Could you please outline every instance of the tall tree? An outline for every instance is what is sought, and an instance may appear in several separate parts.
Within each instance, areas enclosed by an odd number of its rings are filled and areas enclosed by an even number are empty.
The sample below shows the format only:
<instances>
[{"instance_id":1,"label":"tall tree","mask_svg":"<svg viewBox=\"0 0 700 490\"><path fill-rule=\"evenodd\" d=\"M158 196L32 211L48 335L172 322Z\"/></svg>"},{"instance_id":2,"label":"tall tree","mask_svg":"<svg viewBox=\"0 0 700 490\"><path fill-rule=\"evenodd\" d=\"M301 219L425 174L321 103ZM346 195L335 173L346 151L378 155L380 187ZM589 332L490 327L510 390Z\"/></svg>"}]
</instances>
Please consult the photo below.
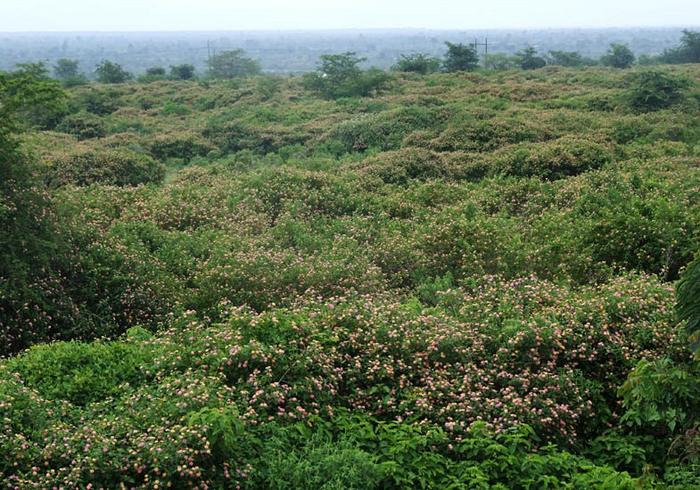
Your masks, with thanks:
<instances>
[{"instance_id":1,"label":"tall tree","mask_svg":"<svg viewBox=\"0 0 700 490\"><path fill-rule=\"evenodd\" d=\"M362 96L369 96L386 88L391 78L387 73L378 69L363 70L358 66L366 59L358 57L353 51L340 54L321 55L321 62L317 71L306 75L304 79L304 87L319 93L324 97L331 98Z\"/></svg>"},{"instance_id":2,"label":"tall tree","mask_svg":"<svg viewBox=\"0 0 700 490\"><path fill-rule=\"evenodd\" d=\"M696 31L684 30L678 47L665 51L661 56L661 60L668 63L700 63L700 31Z\"/></svg>"},{"instance_id":3,"label":"tall tree","mask_svg":"<svg viewBox=\"0 0 700 490\"><path fill-rule=\"evenodd\" d=\"M479 59L478 55L474 46L456 43L445 42L448 49L443 62L444 70L448 72L465 71L473 71L478 67Z\"/></svg>"},{"instance_id":4,"label":"tall tree","mask_svg":"<svg viewBox=\"0 0 700 490\"><path fill-rule=\"evenodd\" d=\"M619 43L614 43L610 45L608 52L601 58L602 64L608 66L621 69L629 68L635 62L635 57L632 51L627 45Z\"/></svg>"},{"instance_id":5,"label":"tall tree","mask_svg":"<svg viewBox=\"0 0 700 490\"><path fill-rule=\"evenodd\" d=\"M533 47L528 47L517 53L518 58L519 57L521 69L526 70L538 69L546 66L546 60L542 57L538 55L536 49Z\"/></svg>"},{"instance_id":6,"label":"tall tree","mask_svg":"<svg viewBox=\"0 0 700 490\"><path fill-rule=\"evenodd\" d=\"M19 149L18 135L38 118L30 117L35 114L52 113L65 104L66 97L58 82L37 75L36 70L20 71L12 73L0 73L0 176L0 275L0 338L3 342L0 346L0 356L24 347L37 340L46 340L50 334L51 317L40 304L51 301L41 292L39 285L46 283L47 274L55 262L57 254L57 244L47 209L48 203L42 192L36 188L33 167Z\"/></svg>"},{"instance_id":7,"label":"tall tree","mask_svg":"<svg viewBox=\"0 0 700 490\"><path fill-rule=\"evenodd\" d=\"M124 83L134 78L133 75L129 72L122 68L122 66L108 60L104 60L96 67L95 71L98 81L102 83L111 84L115 84Z\"/></svg>"},{"instance_id":8,"label":"tall tree","mask_svg":"<svg viewBox=\"0 0 700 490\"><path fill-rule=\"evenodd\" d=\"M87 83L87 79L84 74L80 73L79 68L79 61L63 58L57 61L53 68L54 77L59 80L60 80L64 87L69 87L86 84Z\"/></svg>"},{"instance_id":9,"label":"tall tree","mask_svg":"<svg viewBox=\"0 0 700 490\"><path fill-rule=\"evenodd\" d=\"M209 76L216 79L230 79L254 75L260 73L260 68L258 63L254 60L245 56L245 52L241 49L237 49L222 52L213 56L208 62Z\"/></svg>"},{"instance_id":10,"label":"tall tree","mask_svg":"<svg viewBox=\"0 0 700 490\"><path fill-rule=\"evenodd\" d=\"M60 80L65 80L76 77L80 76L79 67L79 61L63 58L58 60L54 66L54 77Z\"/></svg>"},{"instance_id":11,"label":"tall tree","mask_svg":"<svg viewBox=\"0 0 700 490\"><path fill-rule=\"evenodd\" d=\"M195 67L190 64L181 64L181 65L170 66L170 78L176 80L192 80L195 76Z\"/></svg>"}]
</instances>

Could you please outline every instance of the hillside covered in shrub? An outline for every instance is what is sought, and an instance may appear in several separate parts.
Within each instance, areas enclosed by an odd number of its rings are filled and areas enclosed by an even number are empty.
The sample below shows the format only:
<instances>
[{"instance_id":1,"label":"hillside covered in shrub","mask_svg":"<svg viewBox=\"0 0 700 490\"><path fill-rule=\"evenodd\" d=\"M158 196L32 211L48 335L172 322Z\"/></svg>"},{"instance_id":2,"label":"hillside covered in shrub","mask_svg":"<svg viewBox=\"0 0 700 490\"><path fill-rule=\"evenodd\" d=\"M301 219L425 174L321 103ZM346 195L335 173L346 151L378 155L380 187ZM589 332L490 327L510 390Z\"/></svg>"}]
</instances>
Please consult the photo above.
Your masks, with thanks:
<instances>
[{"instance_id":1,"label":"hillside covered in shrub","mask_svg":"<svg viewBox=\"0 0 700 490\"><path fill-rule=\"evenodd\" d=\"M0 169L6 177L0 185L0 284L0 481L5 488L254 488L292 489L449 488L700 488L700 367L676 310L676 283L686 284L680 319L697 326L695 297L700 243L700 67L691 64L629 69L548 67L540 70L433 74L367 72L362 79L381 78L381 84L332 92L324 78L254 76L223 81L197 80L80 85L65 92L54 83L21 71L0 75Z\"/></svg>"}]
</instances>

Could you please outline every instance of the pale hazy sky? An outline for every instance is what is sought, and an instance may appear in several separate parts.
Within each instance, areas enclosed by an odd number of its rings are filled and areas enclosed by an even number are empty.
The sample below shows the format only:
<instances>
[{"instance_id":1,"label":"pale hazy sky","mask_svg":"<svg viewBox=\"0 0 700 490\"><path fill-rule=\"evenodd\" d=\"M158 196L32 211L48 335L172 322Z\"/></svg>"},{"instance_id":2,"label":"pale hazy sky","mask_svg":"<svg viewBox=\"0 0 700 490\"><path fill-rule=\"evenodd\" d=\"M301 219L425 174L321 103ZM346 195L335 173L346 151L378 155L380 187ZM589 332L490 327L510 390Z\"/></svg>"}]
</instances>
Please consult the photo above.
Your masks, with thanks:
<instances>
[{"instance_id":1,"label":"pale hazy sky","mask_svg":"<svg viewBox=\"0 0 700 490\"><path fill-rule=\"evenodd\" d=\"M146 0L0 0L0 32L17 31L124 31L291 29L393 28L410 27L444 29L497 28L590 27L661 26L700 26L700 0L397 0Z\"/></svg>"}]
</instances>

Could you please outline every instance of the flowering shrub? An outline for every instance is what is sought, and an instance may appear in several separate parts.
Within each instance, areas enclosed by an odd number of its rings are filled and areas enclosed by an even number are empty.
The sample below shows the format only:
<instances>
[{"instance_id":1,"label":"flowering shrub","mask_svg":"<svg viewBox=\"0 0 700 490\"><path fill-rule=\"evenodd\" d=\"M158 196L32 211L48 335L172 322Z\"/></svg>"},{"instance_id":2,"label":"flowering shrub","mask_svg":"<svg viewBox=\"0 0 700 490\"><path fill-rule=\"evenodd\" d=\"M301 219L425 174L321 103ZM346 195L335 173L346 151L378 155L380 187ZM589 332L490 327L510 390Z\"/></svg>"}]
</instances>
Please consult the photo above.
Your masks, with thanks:
<instances>
[{"instance_id":1,"label":"flowering shrub","mask_svg":"<svg viewBox=\"0 0 700 490\"><path fill-rule=\"evenodd\" d=\"M332 147L341 150L339 153L377 149L385 150L398 149L406 136L416 130L429 129L435 130L443 125L449 114L448 110L440 107L417 106L406 106L393 111L387 111L374 115L369 115L343 122L334 127L325 135L324 140Z\"/></svg>"},{"instance_id":2,"label":"flowering shrub","mask_svg":"<svg viewBox=\"0 0 700 490\"><path fill-rule=\"evenodd\" d=\"M45 178L47 185L54 187L71 184L81 186L97 183L101 184L122 186L137 185L147 183L157 183L163 180L165 173L164 167L148 156L125 150L110 150L106 151L90 151L52 157L49 163Z\"/></svg>"},{"instance_id":3,"label":"flowering shrub","mask_svg":"<svg viewBox=\"0 0 700 490\"><path fill-rule=\"evenodd\" d=\"M614 390L638 358L654 359L680 351L670 324L672 291L650 278L630 278L576 292L533 278L505 282L488 276L466 288L447 290L433 309L366 295L339 297L319 303L308 299L294 308L257 314L236 307L229 310L223 323L207 325L186 314L156 338L142 330L132 330L122 342L58 345L35 348L5 363L0 392L0 411L6 424L0 440L6 459L19 463L4 469L8 484L54 485L80 481L104 486L116 480L142 484L210 481L228 474L245 480L267 465L265 479L293 479L345 465L366 468L368 481L388 477L409 484L398 457L415 457L415 453L377 455L377 448L350 431L360 446L345 443L309 446L300 453L289 453L286 447L258 462L253 458L261 443L251 439L271 422L284 425L298 421L314 424L346 409L414 427L441 427L441 437L426 448L438 444L449 458L481 458L473 447L474 423L481 422L490 434L511 434L514 427L528 423L539 437L571 446L595 434L619 415ZM47 416L21 418L17 403L24 403L30 411L45 410ZM489 481L488 471L481 469L469 477ZM78 430L74 426L87 418L92 422ZM222 418L220 410L235 410ZM356 470L345 469L343 479Z\"/></svg>"},{"instance_id":4,"label":"flowering shrub","mask_svg":"<svg viewBox=\"0 0 700 490\"><path fill-rule=\"evenodd\" d=\"M62 119L55 130L74 135L79 140L104 137L106 134L106 129L104 121L97 116L90 113L85 112L83 113L71 114Z\"/></svg>"},{"instance_id":5,"label":"flowering shrub","mask_svg":"<svg viewBox=\"0 0 700 490\"><path fill-rule=\"evenodd\" d=\"M674 312L674 284L696 257L700 224L700 175L697 164L700 121L692 96L670 108L631 116L615 103L625 96L625 75L597 69L555 69L531 73L397 75L391 87L372 98L321 99L305 92L301 78L275 79L270 91L265 77L219 82L166 81L105 88L98 85L76 87L61 129L75 135L37 131L14 138L20 127L14 105L0 100L0 164L9 178L0 179L0 248L0 357L0 413L0 486L11 488L692 488L698 484L698 374ZM697 67L676 68L695 79Z\"/></svg>"},{"instance_id":6,"label":"flowering shrub","mask_svg":"<svg viewBox=\"0 0 700 490\"><path fill-rule=\"evenodd\" d=\"M170 158L179 158L187 162L197 156L205 156L215 148L201 136L190 132L182 134L174 134L156 135L150 143L150 153L157 159L164 161Z\"/></svg>"}]
</instances>

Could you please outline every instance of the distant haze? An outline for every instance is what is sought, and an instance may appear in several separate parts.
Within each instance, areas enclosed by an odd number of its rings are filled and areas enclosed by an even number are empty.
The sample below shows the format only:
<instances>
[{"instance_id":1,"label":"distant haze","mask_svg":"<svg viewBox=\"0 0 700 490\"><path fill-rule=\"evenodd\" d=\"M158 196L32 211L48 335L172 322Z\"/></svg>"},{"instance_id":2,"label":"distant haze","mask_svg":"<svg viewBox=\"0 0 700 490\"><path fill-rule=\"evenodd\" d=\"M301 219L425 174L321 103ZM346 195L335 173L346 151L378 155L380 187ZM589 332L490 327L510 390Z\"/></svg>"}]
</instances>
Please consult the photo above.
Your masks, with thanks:
<instances>
[{"instance_id":1,"label":"distant haze","mask_svg":"<svg viewBox=\"0 0 700 490\"><path fill-rule=\"evenodd\" d=\"M0 5L0 32L46 31L134 31L215 30L276 30L399 28L460 29L590 27L677 26L700 25L700 2L696 0L588 0L584 1L550 0L484 0L479 2L466 0L350 0L345 1L323 0L172 0L1 0Z\"/></svg>"}]
</instances>

